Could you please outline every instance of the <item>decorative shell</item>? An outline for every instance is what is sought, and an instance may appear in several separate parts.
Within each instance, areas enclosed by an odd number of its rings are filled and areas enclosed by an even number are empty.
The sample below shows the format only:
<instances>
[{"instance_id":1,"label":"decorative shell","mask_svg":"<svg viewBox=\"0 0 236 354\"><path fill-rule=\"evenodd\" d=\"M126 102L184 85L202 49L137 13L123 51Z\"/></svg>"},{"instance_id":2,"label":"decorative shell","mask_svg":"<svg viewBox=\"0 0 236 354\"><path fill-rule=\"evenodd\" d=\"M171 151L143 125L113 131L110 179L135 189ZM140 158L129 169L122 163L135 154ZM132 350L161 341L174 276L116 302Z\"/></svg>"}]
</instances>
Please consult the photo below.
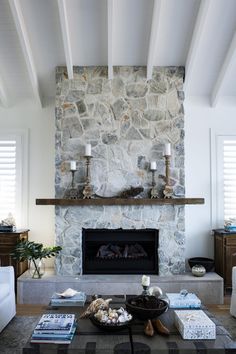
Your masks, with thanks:
<instances>
[{"instance_id":1,"label":"decorative shell","mask_svg":"<svg viewBox=\"0 0 236 354\"><path fill-rule=\"evenodd\" d=\"M132 319L132 315L127 312L124 308L121 307L120 309L113 309L109 308L108 310L97 310L99 311L95 313L94 316L98 321L104 324L112 324L116 325L117 324L121 324L129 321Z\"/></svg>"},{"instance_id":2,"label":"decorative shell","mask_svg":"<svg viewBox=\"0 0 236 354\"><path fill-rule=\"evenodd\" d=\"M80 318L87 318L92 315L99 311L100 310L108 310L109 306L109 303L113 300L111 299L107 299L105 300L101 298L99 298L95 300L91 302L91 303L88 307L85 312L81 314Z\"/></svg>"},{"instance_id":3,"label":"decorative shell","mask_svg":"<svg viewBox=\"0 0 236 354\"><path fill-rule=\"evenodd\" d=\"M149 290L150 295L152 295L158 298L163 295L161 288L157 286L152 286L154 287L150 287Z\"/></svg>"},{"instance_id":4,"label":"decorative shell","mask_svg":"<svg viewBox=\"0 0 236 354\"><path fill-rule=\"evenodd\" d=\"M63 298L68 298L72 297L79 292L73 289L69 288L62 293L56 293L57 295Z\"/></svg>"}]
</instances>

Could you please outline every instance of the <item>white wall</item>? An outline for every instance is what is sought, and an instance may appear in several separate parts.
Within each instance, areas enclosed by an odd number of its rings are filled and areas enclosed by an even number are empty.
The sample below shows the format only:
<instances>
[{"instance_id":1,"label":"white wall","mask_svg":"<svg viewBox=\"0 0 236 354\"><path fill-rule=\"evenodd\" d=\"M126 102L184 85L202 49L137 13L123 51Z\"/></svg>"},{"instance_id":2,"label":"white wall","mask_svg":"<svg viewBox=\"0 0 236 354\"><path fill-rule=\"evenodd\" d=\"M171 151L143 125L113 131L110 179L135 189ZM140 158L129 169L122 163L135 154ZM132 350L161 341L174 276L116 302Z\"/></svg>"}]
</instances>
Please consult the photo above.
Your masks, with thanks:
<instances>
[{"instance_id":1,"label":"white wall","mask_svg":"<svg viewBox=\"0 0 236 354\"><path fill-rule=\"evenodd\" d=\"M30 229L30 239L42 243L46 246L54 243L54 206L36 206L35 201L36 198L41 198L54 197L54 155L55 147L54 142L55 110L55 103L53 102L45 108L41 109L33 102L25 101L18 105L11 108L0 108L0 131L3 132L7 129L27 129L29 138L28 155L29 155L28 168L28 221L26 225L21 225Z\"/></svg>"},{"instance_id":2,"label":"white wall","mask_svg":"<svg viewBox=\"0 0 236 354\"><path fill-rule=\"evenodd\" d=\"M201 197L205 198L205 205L193 205L186 206L186 257L201 256L213 257L214 251L213 237L211 235L211 229L217 226L213 221L212 225L211 218L212 216L211 211L213 207L213 213L216 205L211 205L211 138L211 129L214 136L220 134L236 134L236 102L229 100L222 100L215 108L209 107L209 101L205 98L193 98L185 100L184 104L185 108L185 162L186 184L186 197ZM216 156L214 150L212 156Z\"/></svg>"}]
</instances>

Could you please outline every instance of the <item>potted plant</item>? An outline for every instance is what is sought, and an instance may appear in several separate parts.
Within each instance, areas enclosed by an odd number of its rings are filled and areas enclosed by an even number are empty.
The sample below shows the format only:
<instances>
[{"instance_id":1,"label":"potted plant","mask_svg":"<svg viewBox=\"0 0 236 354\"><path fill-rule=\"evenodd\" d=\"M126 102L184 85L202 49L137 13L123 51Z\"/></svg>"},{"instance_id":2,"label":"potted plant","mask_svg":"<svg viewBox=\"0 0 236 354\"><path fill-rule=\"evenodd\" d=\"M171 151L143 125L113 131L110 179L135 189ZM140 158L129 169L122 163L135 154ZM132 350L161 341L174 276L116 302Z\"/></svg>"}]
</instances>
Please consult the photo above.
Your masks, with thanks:
<instances>
[{"instance_id":1,"label":"potted plant","mask_svg":"<svg viewBox=\"0 0 236 354\"><path fill-rule=\"evenodd\" d=\"M29 262L29 268L31 272L32 276L32 278L41 278L44 272L43 271L42 266L43 264L42 259L45 258L49 258L58 254L61 249L63 249L59 246L49 247L43 247L43 244L34 242L35 241L22 240L24 241L21 241L16 245L14 250L11 254L12 258L17 260L19 261L23 261L28 260Z\"/></svg>"}]
</instances>

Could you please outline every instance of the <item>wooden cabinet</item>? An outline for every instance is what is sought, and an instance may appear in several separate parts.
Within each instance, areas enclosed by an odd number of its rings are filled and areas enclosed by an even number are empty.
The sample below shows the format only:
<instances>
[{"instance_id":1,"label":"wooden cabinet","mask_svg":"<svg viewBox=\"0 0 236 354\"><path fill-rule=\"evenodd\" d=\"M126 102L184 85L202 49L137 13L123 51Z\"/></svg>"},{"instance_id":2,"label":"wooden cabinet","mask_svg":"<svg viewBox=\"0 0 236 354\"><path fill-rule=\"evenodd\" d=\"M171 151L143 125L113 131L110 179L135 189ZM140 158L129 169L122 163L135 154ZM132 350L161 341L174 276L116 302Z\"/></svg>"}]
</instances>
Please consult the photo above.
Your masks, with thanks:
<instances>
[{"instance_id":1,"label":"wooden cabinet","mask_svg":"<svg viewBox=\"0 0 236 354\"><path fill-rule=\"evenodd\" d=\"M232 267L236 265L236 232L228 232L223 229L214 230L214 247L215 269L216 273L217 273L224 278L224 289L232 288Z\"/></svg>"},{"instance_id":2,"label":"wooden cabinet","mask_svg":"<svg viewBox=\"0 0 236 354\"><path fill-rule=\"evenodd\" d=\"M28 240L28 231L30 230L17 230L13 232L0 232L0 266L7 266L11 265L14 267L15 273L15 279L28 269L28 263L27 261L19 262L13 259L10 255L10 254L13 250L14 249L16 244L21 240Z\"/></svg>"}]
</instances>

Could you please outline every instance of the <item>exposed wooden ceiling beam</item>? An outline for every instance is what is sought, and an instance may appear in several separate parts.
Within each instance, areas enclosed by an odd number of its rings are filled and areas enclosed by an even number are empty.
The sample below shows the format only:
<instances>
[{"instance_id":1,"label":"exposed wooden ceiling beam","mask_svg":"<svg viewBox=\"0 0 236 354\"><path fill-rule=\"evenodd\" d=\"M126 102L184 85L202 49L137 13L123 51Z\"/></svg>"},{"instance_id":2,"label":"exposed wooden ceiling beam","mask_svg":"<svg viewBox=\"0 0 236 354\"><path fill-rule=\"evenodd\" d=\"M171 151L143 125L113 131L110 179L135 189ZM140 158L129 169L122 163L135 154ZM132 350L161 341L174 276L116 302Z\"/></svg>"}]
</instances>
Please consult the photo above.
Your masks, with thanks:
<instances>
[{"instance_id":1,"label":"exposed wooden ceiling beam","mask_svg":"<svg viewBox=\"0 0 236 354\"><path fill-rule=\"evenodd\" d=\"M114 1L112 0L107 0L107 18L108 24L107 22L108 28L108 79L112 79L113 77L113 25L114 7Z\"/></svg>"},{"instance_id":2,"label":"exposed wooden ceiling beam","mask_svg":"<svg viewBox=\"0 0 236 354\"><path fill-rule=\"evenodd\" d=\"M230 45L229 47L220 71L212 91L211 98L211 106L213 107L217 104L222 88L225 78L226 75L230 68L233 63L233 58L236 52L236 32L235 32Z\"/></svg>"},{"instance_id":3,"label":"exposed wooden ceiling beam","mask_svg":"<svg viewBox=\"0 0 236 354\"><path fill-rule=\"evenodd\" d=\"M73 63L72 58L71 43L69 30L68 19L66 4L65 0L58 0L58 4L60 21L61 28L63 40L64 50L65 54L66 62L68 77L69 79L73 79Z\"/></svg>"},{"instance_id":4,"label":"exposed wooden ceiling beam","mask_svg":"<svg viewBox=\"0 0 236 354\"><path fill-rule=\"evenodd\" d=\"M205 26L207 21L207 17L209 12L210 5L212 0L201 0L201 1L196 21L191 41L186 61L185 70L186 71L184 87L185 92L187 93L188 88L190 81L191 83L192 74L196 58L196 54L201 41L201 39L205 31Z\"/></svg>"},{"instance_id":5,"label":"exposed wooden ceiling beam","mask_svg":"<svg viewBox=\"0 0 236 354\"><path fill-rule=\"evenodd\" d=\"M7 93L4 83L3 79L0 76L0 101L3 107L7 107L9 106L9 102Z\"/></svg>"},{"instance_id":6,"label":"exposed wooden ceiling beam","mask_svg":"<svg viewBox=\"0 0 236 354\"><path fill-rule=\"evenodd\" d=\"M150 35L149 46L147 62L147 80L148 80L152 78L152 73L154 64L154 57L156 52L157 46L157 42L159 31L160 16L161 8L161 1L163 0L154 0L151 29Z\"/></svg>"},{"instance_id":7,"label":"exposed wooden ceiling beam","mask_svg":"<svg viewBox=\"0 0 236 354\"><path fill-rule=\"evenodd\" d=\"M20 41L24 56L28 71L34 95L41 108L42 106L42 98L40 93L40 89L38 81L37 73L34 61L31 47L27 30L23 16L21 7L20 2L19 0L9 0L9 2L11 10L17 31Z\"/></svg>"}]
</instances>

